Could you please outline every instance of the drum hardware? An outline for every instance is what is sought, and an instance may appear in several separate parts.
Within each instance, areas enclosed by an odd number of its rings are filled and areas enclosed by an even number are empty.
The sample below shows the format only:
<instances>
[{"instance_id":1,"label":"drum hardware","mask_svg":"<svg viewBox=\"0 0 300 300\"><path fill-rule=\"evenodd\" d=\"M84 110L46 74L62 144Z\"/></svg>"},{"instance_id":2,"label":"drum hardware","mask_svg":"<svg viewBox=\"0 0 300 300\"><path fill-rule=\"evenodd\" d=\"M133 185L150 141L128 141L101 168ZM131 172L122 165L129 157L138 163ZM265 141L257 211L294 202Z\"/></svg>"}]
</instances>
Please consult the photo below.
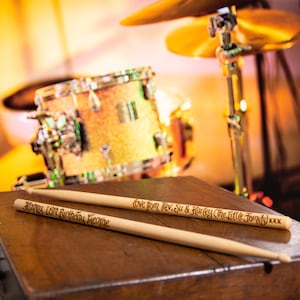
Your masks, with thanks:
<instances>
[{"instance_id":1,"label":"drum hardware","mask_svg":"<svg viewBox=\"0 0 300 300\"><path fill-rule=\"evenodd\" d=\"M168 151L167 152L168 147L167 142L167 137L165 133L161 132L158 132L154 133L153 137L155 148L157 149L158 153L161 153L166 156L166 163L169 163L171 159L170 155L167 155Z\"/></svg>"},{"instance_id":2,"label":"drum hardware","mask_svg":"<svg viewBox=\"0 0 300 300\"><path fill-rule=\"evenodd\" d=\"M209 34L213 39L219 32L221 45L216 52L216 56L219 60L224 76L226 76L228 89L229 103L229 110L227 120L228 131L231 144L231 149L234 173L234 192L239 195L247 197L252 193L252 185L250 159L248 145L247 127L246 116L247 105L242 95L242 88L240 62L239 62L241 53L252 49L250 46L239 46L232 42L231 37L231 33L237 24L236 14L232 10L232 8L225 8L219 15L210 18Z\"/></svg>"},{"instance_id":3,"label":"drum hardware","mask_svg":"<svg viewBox=\"0 0 300 300\"><path fill-rule=\"evenodd\" d=\"M138 119L136 104L135 102L130 102L126 103L124 102L120 102L116 104L116 108L118 113L118 118L120 123L130 122Z\"/></svg>"},{"instance_id":4,"label":"drum hardware","mask_svg":"<svg viewBox=\"0 0 300 300\"><path fill-rule=\"evenodd\" d=\"M152 81L147 80L143 80L142 86L145 99L153 99L155 96L155 90L156 90L155 86Z\"/></svg>"},{"instance_id":5,"label":"drum hardware","mask_svg":"<svg viewBox=\"0 0 300 300\"><path fill-rule=\"evenodd\" d=\"M24 189L24 186L29 187L41 188L45 188L49 186L49 181L46 175L42 172L37 172L39 173L35 173L28 175L20 176L17 178L17 182L15 184L13 188L14 191Z\"/></svg>"},{"instance_id":6,"label":"drum hardware","mask_svg":"<svg viewBox=\"0 0 300 300\"><path fill-rule=\"evenodd\" d=\"M230 34L231 40L240 47L237 49L231 49L231 51L237 50L241 56L259 54L268 51L275 51L289 48L295 44L300 38L299 32L300 20L299 16L294 14L278 10L264 9L248 9L244 8L237 11L238 23L233 29ZM211 14L206 16L194 19L174 29L167 35L165 40L167 49L172 52L181 55L193 57L212 58L216 58L216 50L219 46L220 41L217 39L212 39L207 33L207 28L215 14ZM250 45L251 49L247 46Z\"/></svg>"},{"instance_id":7,"label":"drum hardware","mask_svg":"<svg viewBox=\"0 0 300 300\"><path fill-rule=\"evenodd\" d=\"M107 174L111 177L113 177L115 172L113 172L112 165L112 161L111 146L105 144L101 146L100 151L102 155L105 160L106 164L106 167L104 168L107 172L105 173Z\"/></svg>"},{"instance_id":8,"label":"drum hardware","mask_svg":"<svg viewBox=\"0 0 300 300\"><path fill-rule=\"evenodd\" d=\"M87 78L86 80L89 87L89 94L88 98L89 100L89 106L91 110L95 112L99 112L100 111L102 106L99 98L95 93L93 87L93 82L89 79L91 78ZM75 93L72 93L72 96L76 104L75 104L77 107L77 101Z\"/></svg>"},{"instance_id":9,"label":"drum hardware","mask_svg":"<svg viewBox=\"0 0 300 300\"><path fill-rule=\"evenodd\" d=\"M91 110L95 112L99 112L101 108L101 102L100 100L96 95L92 89L90 89L89 94L89 106Z\"/></svg>"},{"instance_id":10,"label":"drum hardware","mask_svg":"<svg viewBox=\"0 0 300 300\"><path fill-rule=\"evenodd\" d=\"M60 186L64 184L65 176L63 167L63 163L59 154L60 153L71 153L79 157L82 155L83 150L88 148L87 142L84 138L84 129L80 121L79 111L70 109L55 115L47 111L43 111L41 110L28 116L28 118L37 119L40 125L35 137L31 143L32 150L37 154L42 154L44 159L45 164L49 173L49 186Z\"/></svg>"},{"instance_id":11,"label":"drum hardware","mask_svg":"<svg viewBox=\"0 0 300 300\"><path fill-rule=\"evenodd\" d=\"M70 91L70 95L72 99L73 103L73 105L76 109L78 106L77 98L75 92L71 89ZM91 106L90 104L90 107L89 105L90 109L92 109Z\"/></svg>"},{"instance_id":12,"label":"drum hardware","mask_svg":"<svg viewBox=\"0 0 300 300\"><path fill-rule=\"evenodd\" d=\"M43 112L32 114L29 118L33 119L37 119L40 125L38 131L37 138L32 143L34 150L36 154L42 153L41 149L39 149L41 145L45 144L45 140L49 146L47 148L48 152L51 148L52 152L56 152L60 149L66 153L72 153L78 156L82 154L83 149L87 149L87 142L81 138L84 136L83 132L83 128L78 117L78 112L75 110L69 110L55 116L48 112Z\"/></svg>"},{"instance_id":13,"label":"drum hardware","mask_svg":"<svg viewBox=\"0 0 300 300\"><path fill-rule=\"evenodd\" d=\"M31 142L32 151L37 154L42 154L46 166L49 173L49 177L48 180L49 186L58 186L63 185L63 177L64 175L62 166L62 162L60 158L57 154L57 150L59 149L60 145L60 137L58 133L54 127L55 122L49 113L40 113L35 115L31 115L30 118L38 120L40 125L36 134L35 140ZM35 178L24 176L19 181L19 183L13 188L20 187L20 182L24 183L25 182L30 185L34 185L40 182L35 183ZM46 179L48 177L45 175Z\"/></svg>"},{"instance_id":14,"label":"drum hardware","mask_svg":"<svg viewBox=\"0 0 300 300\"><path fill-rule=\"evenodd\" d=\"M106 162L106 165L109 166L111 165L111 147L108 145L105 144L101 146L100 151L104 158Z\"/></svg>"},{"instance_id":15,"label":"drum hardware","mask_svg":"<svg viewBox=\"0 0 300 300\"><path fill-rule=\"evenodd\" d=\"M256 54L266 51L285 49L291 47L299 38L299 16L281 11L262 9L243 9L239 10L239 21L237 22L236 15L221 12L229 8L219 9L219 16L211 15L195 19L189 23L180 27L169 34L166 39L167 48L171 51L178 54L195 57L217 57L220 62L223 73L227 79L229 98L229 112L227 118L228 130L231 143L232 158L234 167L235 177L235 193L246 196L252 191L252 184L250 178L250 162L246 129L246 118L247 104L243 97L241 74L241 56L245 55ZM145 24L152 22L148 15L157 13L149 8L137 13L134 17L139 18L145 16ZM136 20L133 19L127 21L122 25L135 25ZM210 24L209 28L210 38L209 40L202 33L207 32L207 24ZM211 39L219 32L219 42L215 39ZM165 7L161 1L160 9ZM188 14L186 9L186 16L190 16L194 14ZM274 25L274 18L278 21ZM169 20L164 15L165 20Z\"/></svg>"}]
</instances>

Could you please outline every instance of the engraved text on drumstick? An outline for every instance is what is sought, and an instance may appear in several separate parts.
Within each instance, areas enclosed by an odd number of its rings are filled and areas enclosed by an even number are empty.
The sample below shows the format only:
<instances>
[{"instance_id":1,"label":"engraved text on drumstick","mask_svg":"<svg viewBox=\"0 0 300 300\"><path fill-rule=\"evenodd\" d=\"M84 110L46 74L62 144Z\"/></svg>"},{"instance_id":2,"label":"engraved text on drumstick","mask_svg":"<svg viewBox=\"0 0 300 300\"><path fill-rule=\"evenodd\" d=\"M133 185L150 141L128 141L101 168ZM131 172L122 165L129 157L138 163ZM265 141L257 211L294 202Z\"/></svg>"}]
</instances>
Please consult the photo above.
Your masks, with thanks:
<instances>
[{"instance_id":1,"label":"engraved text on drumstick","mask_svg":"<svg viewBox=\"0 0 300 300\"><path fill-rule=\"evenodd\" d=\"M203 207L198 206L181 204L164 202L150 201L152 200L135 199L132 204L133 209L144 210L148 212L178 214L183 213L188 215L192 217L205 218L203 219L213 220L217 219L221 221L229 221L243 223L247 224L250 223L254 223L260 226L266 226L268 223L281 224L281 220L277 218L271 218L266 214L262 214L258 215L254 213L217 208Z\"/></svg>"},{"instance_id":2,"label":"engraved text on drumstick","mask_svg":"<svg viewBox=\"0 0 300 300\"><path fill-rule=\"evenodd\" d=\"M81 211L60 207L48 205L47 206L32 202L33 201L26 201L24 206L22 209L24 212L51 217L63 220L67 220L73 222L79 223L96 227L109 228L109 220L103 217L95 216L94 212L83 215Z\"/></svg>"}]
</instances>

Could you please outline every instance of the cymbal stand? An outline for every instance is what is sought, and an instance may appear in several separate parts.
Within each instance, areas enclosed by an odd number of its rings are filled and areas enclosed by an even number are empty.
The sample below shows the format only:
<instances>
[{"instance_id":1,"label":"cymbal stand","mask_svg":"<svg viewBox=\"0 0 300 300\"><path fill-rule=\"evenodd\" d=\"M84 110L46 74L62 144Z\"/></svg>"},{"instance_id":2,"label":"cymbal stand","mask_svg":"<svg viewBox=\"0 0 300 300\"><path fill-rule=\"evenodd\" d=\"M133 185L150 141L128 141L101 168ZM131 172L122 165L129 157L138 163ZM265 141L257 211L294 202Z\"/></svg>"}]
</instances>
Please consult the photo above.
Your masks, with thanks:
<instances>
[{"instance_id":1,"label":"cymbal stand","mask_svg":"<svg viewBox=\"0 0 300 300\"><path fill-rule=\"evenodd\" d=\"M229 103L227 119L228 131L231 144L231 149L234 172L234 192L239 195L247 197L252 193L252 185L250 159L248 146L247 125L246 118L247 104L243 97L242 82L240 64L241 66L241 53L250 50L252 47L244 46L238 46L231 42L231 36L233 28L237 25L236 16L229 8L225 8L226 12L213 17L211 17L209 31L211 37L215 37L217 31L219 34L221 46L216 50L216 56L219 60L224 75L226 76L228 88Z\"/></svg>"}]
</instances>

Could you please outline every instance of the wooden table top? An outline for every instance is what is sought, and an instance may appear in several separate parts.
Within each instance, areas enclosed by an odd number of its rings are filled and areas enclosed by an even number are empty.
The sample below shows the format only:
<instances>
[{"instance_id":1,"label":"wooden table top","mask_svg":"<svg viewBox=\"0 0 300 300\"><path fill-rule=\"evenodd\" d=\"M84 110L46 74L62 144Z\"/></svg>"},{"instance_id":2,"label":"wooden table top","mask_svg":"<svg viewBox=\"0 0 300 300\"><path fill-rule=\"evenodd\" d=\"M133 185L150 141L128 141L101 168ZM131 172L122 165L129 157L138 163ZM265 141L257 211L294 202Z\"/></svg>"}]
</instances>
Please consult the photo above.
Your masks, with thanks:
<instances>
[{"instance_id":1,"label":"wooden table top","mask_svg":"<svg viewBox=\"0 0 300 300\"><path fill-rule=\"evenodd\" d=\"M35 195L30 195L24 191L0 192L0 232L1 244L4 255L19 285L19 293L26 299L196 299L242 299L252 296L267 297L274 294L275 299L295 299L300 296L300 233L300 223L294 220L289 230L274 229L150 213L75 203L56 201ZM249 257L240 257L186 247L116 232L19 212L13 208L13 201L18 198L33 200L124 218L227 238L276 252L285 253L292 257L291 263L282 263ZM272 214L280 214L272 210L221 188L213 186L193 177L181 177L159 178L137 180L104 182L92 184L67 186L62 188L68 189L163 201L233 209ZM2 280L4 285L3 299L11 294L10 284Z\"/></svg>"}]
</instances>

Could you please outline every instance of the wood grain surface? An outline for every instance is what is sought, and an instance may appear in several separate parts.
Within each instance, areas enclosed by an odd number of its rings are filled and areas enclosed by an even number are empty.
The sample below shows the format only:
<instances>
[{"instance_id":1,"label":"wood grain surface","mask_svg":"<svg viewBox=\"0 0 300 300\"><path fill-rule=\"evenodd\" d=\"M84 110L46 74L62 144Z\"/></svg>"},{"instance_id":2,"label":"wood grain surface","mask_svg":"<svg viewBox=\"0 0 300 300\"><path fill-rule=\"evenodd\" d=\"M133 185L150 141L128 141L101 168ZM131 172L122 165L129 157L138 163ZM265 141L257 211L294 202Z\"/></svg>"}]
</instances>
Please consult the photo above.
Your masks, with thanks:
<instances>
[{"instance_id":1,"label":"wood grain surface","mask_svg":"<svg viewBox=\"0 0 300 300\"><path fill-rule=\"evenodd\" d=\"M300 270L300 223L294 220L290 230L283 230L257 227L174 216L163 215L76 203L64 202L35 195L30 195L24 191L0 192L0 234L2 250L12 273L17 281L21 295L26 299L242 299L252 297L271 297L275 299L297 299L300 295L300 279L298 275ZM16 198L22 198L60 205L113 216L207 234L227 238L273 251L286 253L292 257L292 262L287 264L248 257L238 257L171 244L115 232L19 212L13 208L13 203ZM195 177L181 177L146 179L119 182L115 181L81 185L63 186L64 189L76 190L139 198L242 210L256 212L278 214L277 212L238 196L226 190L208 184ZM2 298L7 300L13 287L7 276L3 276L2 285Z\"/></svg>"}]
</instances>

